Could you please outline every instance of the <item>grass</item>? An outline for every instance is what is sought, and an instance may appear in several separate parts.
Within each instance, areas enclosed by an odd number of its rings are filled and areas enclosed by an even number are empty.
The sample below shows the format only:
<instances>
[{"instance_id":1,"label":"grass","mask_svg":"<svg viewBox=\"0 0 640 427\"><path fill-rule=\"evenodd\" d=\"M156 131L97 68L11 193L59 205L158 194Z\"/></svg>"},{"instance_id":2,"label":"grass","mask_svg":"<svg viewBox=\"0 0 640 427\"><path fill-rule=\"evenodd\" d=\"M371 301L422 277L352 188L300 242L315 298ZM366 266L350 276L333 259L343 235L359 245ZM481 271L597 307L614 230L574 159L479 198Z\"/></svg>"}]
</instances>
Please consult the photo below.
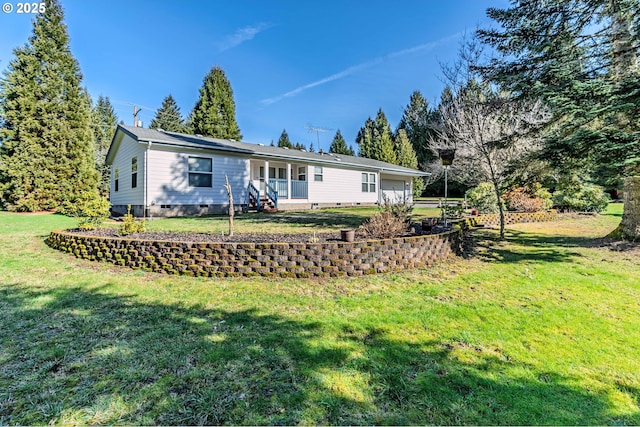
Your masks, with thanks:
<instances>
[{"instance_id":1,"label":"grass","mask_svg":"<svg viewBox=\"0 0 640 427\"><path fill-rule=\"evenodd\" d=\"M354 279L310 280L239 279L217 280L163 276L78 260L49 249L42 241L50 229L72 227L73 221L58 215L22 215L0 212L0 424L485 424L640 425L640 264L638 248L615 251L599 245L599 239L617 226L622 207L615 204L607 214L544 224L522 224L507 230L508 242L499 242L494 231L481 229L477 256L426 269Z\"/></svg>"}]
</instances>

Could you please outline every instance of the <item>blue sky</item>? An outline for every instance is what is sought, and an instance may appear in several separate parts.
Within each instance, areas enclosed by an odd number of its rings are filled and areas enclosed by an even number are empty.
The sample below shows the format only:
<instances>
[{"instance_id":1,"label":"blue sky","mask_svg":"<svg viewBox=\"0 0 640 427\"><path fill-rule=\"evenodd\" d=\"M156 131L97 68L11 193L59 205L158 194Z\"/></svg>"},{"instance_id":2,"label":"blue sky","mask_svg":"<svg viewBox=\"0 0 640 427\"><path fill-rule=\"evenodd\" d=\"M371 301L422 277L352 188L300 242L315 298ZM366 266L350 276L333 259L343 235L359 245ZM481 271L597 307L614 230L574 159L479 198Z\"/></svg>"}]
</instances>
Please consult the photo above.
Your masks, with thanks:
<instances>
[{"instance_id":1,"label":"blue sky","mask_svg":"<svg viewBox=\"0 0 640 427\"><path fill-rule=\"evenodd\" d=\"M139 116L146 127L165 96L172 93L185 117L194 106L204 77L213 66L220 66L226 73L234 92L237 120L245 141L268 144L286 129L292 141L315 146L327 150L337 128L354 148L356 134L367 118L374 117L381 107L394 129L397 125L413 91L418 89L433 105L443 88L439 64L454 61L462 36L490 23L485 13L488 6L506 7L508 0L257 0L157 0L153 1L95 0L62 0L72 51L79 62L84 78L83 82L94 99L101 95L110 97L120 119L132 125L133 104L143 107ZM16 14L17 1L8 0L14 7L13 13L0 13L0 69L4 69L13 57L12 50L24 44L31 33L33 15ZM316 133L308 130L309 125L329 131Z\"/></svg>"}]
</instances>

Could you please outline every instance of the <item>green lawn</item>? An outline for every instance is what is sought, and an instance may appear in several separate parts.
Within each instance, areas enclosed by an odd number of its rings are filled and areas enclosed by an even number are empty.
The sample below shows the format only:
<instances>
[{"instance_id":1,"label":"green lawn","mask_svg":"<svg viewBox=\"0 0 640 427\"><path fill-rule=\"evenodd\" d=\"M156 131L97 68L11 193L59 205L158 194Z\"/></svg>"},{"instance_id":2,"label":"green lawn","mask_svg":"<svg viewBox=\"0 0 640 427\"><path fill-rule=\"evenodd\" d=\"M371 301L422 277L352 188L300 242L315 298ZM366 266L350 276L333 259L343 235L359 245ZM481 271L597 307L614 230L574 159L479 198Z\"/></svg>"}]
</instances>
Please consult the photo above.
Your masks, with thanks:
<instances>
[{"instance_id":1,"label":"green lawn","mask_svg":"<svg viewBox=\"0 0 640 427\"><path fill-rule=\"evenodd\" d=\"M58 215L19 215L0 212L0 424L573 424L640 424L640 248L617 251L598 246L598 239L614 229L620 219L621 205L613 205L607 215L543 224L517 225L507 231L508 243L497 242L495 232L480 229L477 256L421 270L351 279L312 280L272 279L206 279L164 276L79 260L47 248L43 240L51 229L73 227L74 221ZM285 229L291 225L284 219L278 227Z\"/></svg>"}]
</instances>

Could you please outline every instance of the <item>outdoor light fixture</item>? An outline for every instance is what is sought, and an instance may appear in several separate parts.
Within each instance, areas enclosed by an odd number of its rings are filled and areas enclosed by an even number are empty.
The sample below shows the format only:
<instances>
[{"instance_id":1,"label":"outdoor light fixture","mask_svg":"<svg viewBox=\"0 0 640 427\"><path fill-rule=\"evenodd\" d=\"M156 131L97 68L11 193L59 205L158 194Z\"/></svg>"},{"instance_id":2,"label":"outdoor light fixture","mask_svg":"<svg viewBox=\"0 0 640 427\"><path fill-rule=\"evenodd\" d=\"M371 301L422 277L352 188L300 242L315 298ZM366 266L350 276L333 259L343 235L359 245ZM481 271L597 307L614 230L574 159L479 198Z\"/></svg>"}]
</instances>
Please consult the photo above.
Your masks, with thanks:
<instances>
[{"instance_id":1,"label":"outdoor light fixture","mask_svg":"<svg viewBox=\"0 0 640 427\"><path fill-rule=\"evenodd\" d=\"M443 212L444 220L444 225L446 228L447 222L448 198L448 168L452 164L455 157L455 148L439 148L437 150L443 166L445 170L445 200Z\"/></svg>"}]
</instances>

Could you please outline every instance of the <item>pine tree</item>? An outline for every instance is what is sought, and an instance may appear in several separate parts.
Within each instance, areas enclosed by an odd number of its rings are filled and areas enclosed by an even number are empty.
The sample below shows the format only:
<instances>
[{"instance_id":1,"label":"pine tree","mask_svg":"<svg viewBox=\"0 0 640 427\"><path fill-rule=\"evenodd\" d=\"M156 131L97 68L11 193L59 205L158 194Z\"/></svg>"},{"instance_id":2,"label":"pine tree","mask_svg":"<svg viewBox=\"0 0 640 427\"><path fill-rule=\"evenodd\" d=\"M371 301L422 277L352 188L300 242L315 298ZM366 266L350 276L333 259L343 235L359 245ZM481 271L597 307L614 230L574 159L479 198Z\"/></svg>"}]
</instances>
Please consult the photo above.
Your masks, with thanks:
<instances>
[{"instance_id":1,"label":"pine tree","mask_svg":"<svg viewBox=\"0 0 640 427\"><path fill-rule=\"evenodd\" d=\"M636 0L539 0L514 2L512 7L507 9L489 9L487 14L503 28L478 31L479 37L503 55L481 69L488 78L501 84L508 90L522 98L533 100L541 99L550 107L553 114L548 127L549 136L546 142L546 158L563 171L579 167L591 169L606 167L617 172L618 177L640 175L640 122L636 119L640 113L640 70L638 64L640 53L640 3ZM623 226L627 223L640 223L640 205L633 209L625 204L622 234L628 238L640 239L640 229ZM640 188L626 188L626 193L640 193ZM640 180L626 180L631 185Z\"/></svg>"},{"instance_id":2,"label":"pine tree","mask_svg":"<svg viewBox=\"0 0 640 427\"><path fill-rule=\"evenodd\" d=\"M99 183L98 187L100 194L105 197L108 196L110 188L110 169L106 162L106 156L113 138L118 121L118 119L108 97L99 96L98 100L92 110L92 127L94 140L96 167L99 174Z\"/></svg>"},{"instance_id":3,"label":"pine tree","mask_svg":"<svg viewBox=\"0 0 640 427\"><path fill-rule=\"evenodd\" d=\"M194 133L216 138L241 140L242 136L235 117L235 103L231 86L224 72L220 67L216 66L207 75L200 90L200 96L190 116L190 124Z\"/></svg>"},{"instance_id":4,"label":"pine tree","mask_svg":"<svg viewBox=\"0 0 640 427\"><path fill-rule=\"evenodd\" d=\"M434 125L437 121L437 112L430 110L428 102L419 91L414 91L410 97L410 103L404 110L403 115L399 124L397 134L400 129L404 129L409 140L413 146L418 158L418 165L421 169L438 158L430 145L430 141L433 140L436 133Z\"/></svg>"},{"instance_id":5,"label":"pine tree","mask_svg":"<svg viewBox=\"0 0 640 427\"><path fill-rule=\"evenodd\" d=\"M347 146L346 142L343 137L339 129L338 129L332 141L329 151L331 153L346 155L354 156L355 154L352 148Z\"/></svg>"},{"instance_id":6,"label":"pine tree","mask_svg":"<svg viewBox=\"0 0 640 427\"><path fill-rule=\"evenodd\" d=\"M82 77L79 66L70 51L68 34L63 19L63 10L58 0L47 0L44 13L36 16L33 25L33 32L25 46L14 50L15 58L9 63L4 79L0 84L0 109L3 113L3 126L0 130L0 201L6 209L17 211L32 211L60 207L63 202L76 199L81 192L96 191L98 176L95 166L90 103L88 95L81 85Z\"/></svg>"},{"instance_id":7,"label":"pine tree","mask_svg":"<svg viewBox=\"0 0 640 427\"><path fill-rule=\"evenodd\" d=\"M154 129L159 128L163 129L165 131L181 133L188 133L188 128L180 112L180 108L170 93L163 101L161 107L156 111L155 116L150 123L149 127Z\"/></svg>"},{"instance_id":8,"label":"pine tree","mask_svg":"<svg viewBox=\"0 0 640 427\"><path fill-rule=\"evenodd\" d=\"M277 146L283 148L294 148L293 144L291 142L287 133L285 129L283 129L278 141Z\"/></svg>"}]
</instances>

